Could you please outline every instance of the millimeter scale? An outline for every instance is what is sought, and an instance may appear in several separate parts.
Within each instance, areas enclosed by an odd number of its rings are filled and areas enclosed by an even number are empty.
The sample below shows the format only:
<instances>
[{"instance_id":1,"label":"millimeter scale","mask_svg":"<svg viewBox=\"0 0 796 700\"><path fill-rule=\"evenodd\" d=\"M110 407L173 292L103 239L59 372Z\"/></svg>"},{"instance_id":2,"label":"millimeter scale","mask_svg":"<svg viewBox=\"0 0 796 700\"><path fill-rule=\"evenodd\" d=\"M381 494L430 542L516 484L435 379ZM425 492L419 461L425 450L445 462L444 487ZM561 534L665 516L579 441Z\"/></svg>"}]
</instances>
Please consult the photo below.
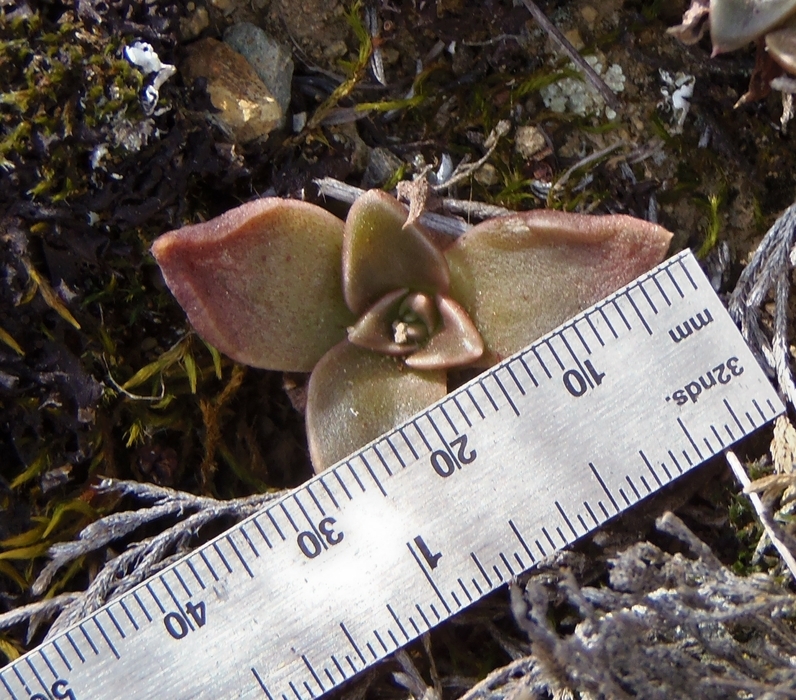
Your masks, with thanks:
<instances>
[{"instance_id":1,"label":"millimeter scale","mask_svg":"<svg viewBox=\"0 0 796 700\"><path fill-rule=\"evenodd\" d=\"M525 349L493 367L405 423L222 534L0 671L0 699L29 700L148 698L261 698L265 700L312 700L330 691L562 548L575 542L785 411L783 405L689 251L668 260Z\"/></svg>"}]
</instances>

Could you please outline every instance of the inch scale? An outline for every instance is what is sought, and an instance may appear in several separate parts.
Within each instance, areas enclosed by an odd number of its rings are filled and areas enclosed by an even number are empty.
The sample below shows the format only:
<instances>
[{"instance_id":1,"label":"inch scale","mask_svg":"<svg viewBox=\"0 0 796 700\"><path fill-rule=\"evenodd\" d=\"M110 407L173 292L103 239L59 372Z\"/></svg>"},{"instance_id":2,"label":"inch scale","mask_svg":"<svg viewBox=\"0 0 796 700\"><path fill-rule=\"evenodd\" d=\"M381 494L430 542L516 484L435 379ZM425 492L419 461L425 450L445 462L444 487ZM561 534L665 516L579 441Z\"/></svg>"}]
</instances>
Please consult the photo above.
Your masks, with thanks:
<instances>
[{"instance_id":1,"label":"inch scale","mask_svg":"<svg viewBox=\"0 0 796 700\"><path fill-rule=\"evenodd\" d=\"M670 259L527 348L474 379L406 423L300 487L0 671L0 697L21 700L149 698L261 698L265 700L310 700L326 693L560 549L566 547L782 413L780 401L690 252Z\"/></svg>"}]
</instances>

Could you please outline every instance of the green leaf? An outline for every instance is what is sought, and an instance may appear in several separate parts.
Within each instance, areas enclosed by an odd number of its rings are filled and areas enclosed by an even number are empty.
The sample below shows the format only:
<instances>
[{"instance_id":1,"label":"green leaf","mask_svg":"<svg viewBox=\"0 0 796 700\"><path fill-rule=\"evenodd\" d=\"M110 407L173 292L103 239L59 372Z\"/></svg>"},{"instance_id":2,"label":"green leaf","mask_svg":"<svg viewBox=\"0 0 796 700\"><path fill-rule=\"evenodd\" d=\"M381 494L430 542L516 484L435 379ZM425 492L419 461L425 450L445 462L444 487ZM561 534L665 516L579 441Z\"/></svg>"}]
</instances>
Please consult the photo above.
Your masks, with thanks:
<instances>
[{"instance_id":1,"label":"green leaf","mask_svg":"<svg viewBox=\"0 0 796 700\"><path fill-rule=\"evenodd\" d=\"M419 225L410 225L403 229L408 211L394 198L380 190L369 190L353 203L346 220L343 250L343 285L345 299L349 308L359 316L386 294L401 288L433 294L447 292L449 281L447 265L443 256Z\"/></svg>"},{"instance_id":2,"label":"green leaf","mask_svg":"<svg viewBox=\"0 0 796 700\"><path fill-rule=\"evenodd\" d=\"M264 198L240 206L210 221L168 232L154 242L152 252L162 269L166 282L202 338L238 362L262 368L289 371L309 371L326 351L345 336L345 328L355 320L343 301L341 276L342 222L321 208L301 201Z\"/></svg>"},{"instance_id":3,"label":"green leaf","mask_svg":"<svg viewBox=\"0 0 796 700\"><path fill-rule=\"evenodd\" d=\"M662 260L672 236L662 227L624 215L593 216L548 210L536 210L484 222L465 233L445 252L451 271L451 296L462 305L478 329L485 344L485 352L477 364L488 366L518 351L580 311L627 283Z\"/></svg>"},{"instance_id":4,"label":"green leaf","mask_svg":"<svg viewBox=\"0 0 796 700\"><path fill-rule=\"evenodd\" d=\"M400 360L363 349L344 341L330 350L315 367L309 381L306 417L308 440L312 461L316 472L322 471L446 395L446 373L440 370L420 372L406 368Z\"/></svg>"}]
</instances>

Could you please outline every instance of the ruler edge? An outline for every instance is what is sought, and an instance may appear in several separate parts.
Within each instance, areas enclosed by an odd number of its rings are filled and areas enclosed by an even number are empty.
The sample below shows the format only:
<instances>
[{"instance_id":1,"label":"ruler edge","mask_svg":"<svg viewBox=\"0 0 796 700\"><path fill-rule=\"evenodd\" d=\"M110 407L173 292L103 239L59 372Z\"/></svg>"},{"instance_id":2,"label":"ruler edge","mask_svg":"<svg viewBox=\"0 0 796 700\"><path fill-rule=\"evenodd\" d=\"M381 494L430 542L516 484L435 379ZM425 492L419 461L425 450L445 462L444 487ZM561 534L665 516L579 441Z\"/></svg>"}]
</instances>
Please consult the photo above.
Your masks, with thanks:
<instances>
[{"instance_id":1,"label":"ruler edge","mask_svg":"<svg viewBox=\"0 0 796 700\"><path fill-rule=\"evenodd\" d=\"M200 552L212 546L282 502L299 493L334 470L341 468L357 456L391 437L415 421L484 379L485 375L494 374L521 356L537 347L545 344L601 307L611 304L617 298L628 295L630 291L674 265L691 263L700 276L700 282L706 284L713 294L717 295L691 249L686 248L665 260L620 288L599 300L526 346L485 370L417 413L296 487L284 491L265 502L253 513L234 524L206 542L197 546L169 565L147 577L130 589L106 602L95 610L55 635L0 668L0 675L4 675L41 653L44 648L52 645L115 604L147 586L150 581L163 576ZM621 516L629 509L624 508L567 545L556 548L551 556L580 541ZM651 498L684 476L719 454L718 452L639 500L634 506ZM367 664L350 678L345 679L317 697L326 695L394 653L395 649ZM784 413L787 409L773 385L771 386L779 402L777 414L767 421L766 425ZM462 608L468 608L503 587L503 583ZM462 610L449 614L433 628L449 620ZM420 637L418 635L396 648L400 650ZM538 566L541 561L522 571L519 575L524 575ZM756 428L732 443L728 447L748 437ZM755 363L767 377L767 373L752 354ZM723 300L719 297L725 312L729 313ZM730 317L733 326L740 332L734 320ZM42 686L45 692L49 691L48 687ZM749 346L741 334L741 340Z\"/></svg>"}]
</instances>

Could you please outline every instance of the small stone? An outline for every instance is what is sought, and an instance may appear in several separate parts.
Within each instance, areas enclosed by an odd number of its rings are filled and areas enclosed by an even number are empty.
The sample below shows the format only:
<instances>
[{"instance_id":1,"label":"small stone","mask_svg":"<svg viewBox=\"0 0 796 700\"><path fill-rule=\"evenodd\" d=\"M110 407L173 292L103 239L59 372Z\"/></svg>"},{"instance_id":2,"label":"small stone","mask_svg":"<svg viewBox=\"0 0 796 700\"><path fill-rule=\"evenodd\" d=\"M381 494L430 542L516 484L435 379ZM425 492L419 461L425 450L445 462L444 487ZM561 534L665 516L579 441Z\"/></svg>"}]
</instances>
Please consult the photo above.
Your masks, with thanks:
<instances>
[{"instance_id":1,"label":"small stone","mask_svg":"<svg viewBox=\"0 0 796 700\"><path fill-rule=\"evenodd\" d=\"M245 143L265 137L280 124L283 115L274 97L245 58L227 45L214 39L207 38L193 44L182 67L183 74L188 81L204 77L207 81L207 91L213 104L220 112L211 116L238 142Z\"/></svg>"},{"instance_id":2,"label":"small stone","mask_svg":"<svg viewBox=\"0 0 796 700\"><path fill-rule=\"evenodd\" d=\"M576 28L564 33L565 38L568 40L575 50L580 51L586 46L580 34L579 30Z\"/></svg>"},{"instance_id":3,"label":"small stone","mask_svg":"<svg viewBox=\"0 0 796 700\"><path fill-rule=\"evenodd\" d=\"M587 25L588 25L589 29L593 29L597 19L599 15L598 11L593 7L589 5L581 7L580 13Z\"/></svg>"},{"instance_id":4,"label":"small stone","mask_svg":"<svg viewBox=\"0 0 796 700\"><path fill-rule=\"evenodd\" d=\"M210 24L209 14L206 7L202 6L197 8L186 17L180 19L180 36L183 41L190 41L198 37Z\"/></svg>"},{"instance_id":5,"label":"small stone","mask_svg":"<svg viewBox=\"0 0 796 700\"><path fill-rule=\"evenodd\" d=\"M497 170L494 166L488 163L485 163L476 171L474 176L477 182L483 186L488 187L492 186L498 183L499 177Z\"/></svg>"},{"instance_id":6,"label":"small stone","mask_svg":"<svg viewBox=\"0 0 796 700\"><path fill-rule=\"evenodd\" d=\"M536 126L521 126L517 128L515 135L515 151L525 159L530 159L546 147L547 143L541 131Z\"/></svg>"},{"instance_id":7,"label":"small stone","mask_svg":"<svg viewBox=\"0 0 796 700\"><path fill-rule=\"evenodd\" d=\"M223 36L224 42L241 55L250 63L262 81L276 99L284 117L289 108L291 93L291 85L294 66L290 50L282 45L257 26L248 22L241 22L227 29Z\"/></svg>"},{"instance_id":8,"label":"small stone","mask_svg":"<svg viewBox=\"0 0 796 700\"><path fill-rule=\"evenodd\" d=\"M366 169L363 176L362 186L365 190L383 186L403 164L401 160L386 148L380 147L371 149Z\"/></svg>"}]
</instances>

